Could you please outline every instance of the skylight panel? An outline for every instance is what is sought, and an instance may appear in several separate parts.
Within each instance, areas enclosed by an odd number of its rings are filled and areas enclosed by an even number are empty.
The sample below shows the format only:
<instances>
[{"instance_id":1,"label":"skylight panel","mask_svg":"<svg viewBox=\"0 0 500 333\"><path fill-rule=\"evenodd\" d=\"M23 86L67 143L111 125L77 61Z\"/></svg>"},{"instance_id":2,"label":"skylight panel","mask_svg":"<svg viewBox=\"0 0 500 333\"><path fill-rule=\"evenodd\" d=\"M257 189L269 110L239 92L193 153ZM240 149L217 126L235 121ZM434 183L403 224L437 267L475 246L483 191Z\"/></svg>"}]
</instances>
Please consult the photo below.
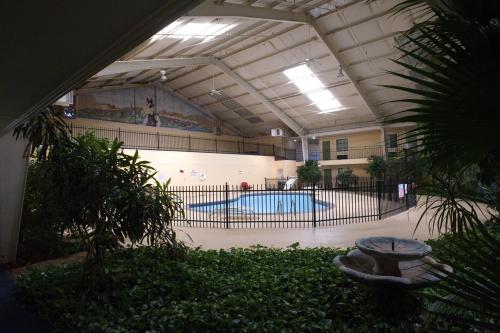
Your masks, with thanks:
<instances>
[{"instance_id":1,"label":"skylight panel","mask_svg":"<svg viewBox=\"0 0 500 333\"><path fill-rule=\"evenodd\" d=\"M237 24L209 23L203 23L191 22L184 24L184 21L175 21L160 31L152 37L152 42L167 38L177 38L186 41L192 38L196 38L203 39L202 43L209 41L226 32L234 28Z\"/></svg>"},{"instance_id":2,"label":"skylight panel","mask_svg":"<svg viewBox=\"0 0 500 333\"><path fill-rule=\"evenodd\" d=\"M325 100L334 99L334 97L332 93L327 90L324 90L315 92L311 93L308 93L307 96L314 102L316 102Z\"/></svg>"},{"instance_id":3,"label":"skylight panel","mask_svg":"<svg viewBox=\"0 0 500 333\"><path fill-rule=\"evenodd\" d=\"M301 91L301 92L306 93L307 91L311 91L320 89L324 89L324 85L316 78L310 77L310 78L298 80L293 82Z\"/></svg>"},{"instance_id":4,"label":"skylight panel","mask_svg":"<svg viewBox=\"0 0 500 333\"><path fill-rule=\"evenodd\" d=\"M326 111L335 110L342 108L342 106L337 99L328 99L330 100L326 100L314 102L322 111Z\"/></svg>"},{"instance_id":5,"label":"skylight panel","mask_svg":"<svg viewBox=\"0 0 500 333\"><path fill-rule=\"evenodd\" d=\"M307 65L303 64L286 70L283 72L289 79L293 81L294 80L308 76L313 75L312 71L311 71Z\"/></svg>"},{"instance_id":6,"label":"skylight panel","mask_svg":"<svg viewBox=\"0 0 500 333\"><path fill-rule=\"evenodd\" d=\"M295 86L312 101L312 103L321 110L321 113L334 112L344 109L341 104L310 69L306 64L303 64L283 71L284 75L288 77Z\"/></svg>"}]
</instances>

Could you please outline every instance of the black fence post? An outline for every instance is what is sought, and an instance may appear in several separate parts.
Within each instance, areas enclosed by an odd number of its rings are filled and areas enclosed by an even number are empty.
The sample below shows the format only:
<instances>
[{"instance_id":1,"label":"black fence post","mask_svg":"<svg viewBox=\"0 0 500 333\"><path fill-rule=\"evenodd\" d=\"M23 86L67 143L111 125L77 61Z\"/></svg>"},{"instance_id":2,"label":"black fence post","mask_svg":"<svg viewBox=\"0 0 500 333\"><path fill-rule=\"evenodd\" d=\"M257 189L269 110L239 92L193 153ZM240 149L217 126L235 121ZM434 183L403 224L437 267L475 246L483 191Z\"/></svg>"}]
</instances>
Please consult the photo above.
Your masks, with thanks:
<instances>
[{"instance_id":1,"label":"black fence post","mask_svg":"<svg viewBox=\"0 0 500 333\"><path fill-rule=\"evenodd\" d=\"M316 189L316 184L313 183L312 197L313 213L313 227L316 227L316 192L315 187Z\"/></svg>"},{"instance_id":2,"label":"black fence post","mask_svg":"<svg viewBox=\"0 0 500 333\"><path fill-rule=\"evenodd\" d=\"M118 128L118 141L122 142L120 141L122 141L121 138L121 128Z\"/></svg>"},{"instance_id":3,"label":"black fence post","mask_svg":"<svg viewBox=\"0 0 500 333\"><path fill-rule=\"evenodd\" d=\"M216 137L215 139L215 151L217 154L218 150L218 145Z\"/></svg>"},{"instance_id":4,"label":"black fence post","mask_svg":"<svg viewBox=\"0 0 500 333\"><path fill-rule=\"evenodd\" d=\"M156 133L157 137L157 150L160 150L160 137L159 132Z\"/></svg>"},{"instance_id":5,"label":"black fence post","mask_svg":"<svg viewBox=\"0 0 500 333\"><path fill-rule=\"evenodd\" d=\"M404 165L405 171L404 169L405 177L405 186L404 190L406 206L406 210L408 210L410 206L409 205L409 192L410 188L408 170L408 156L407 149L404 149Z\"/></svg>"},{"instance_id":6,"label":"black fence post","mask_svg":"<svg viewBox=\"0 0 500 333\"><path fill-rule=\"evenodd\" d=\"M192 147L191 136L187 137L189 138L189 143L188 141L189 146L188 147L188 151L192 151Z\"/></svg>"},{"instance_id":7,"label":"black fence post","mask_svg":"<svg viewBox=\"0 0 500 333\"><path fill-rule=\"evenodd\" d=\"M382 189L382 182L384 181L377 180L376 183L377 198L378 216L379 220L383 219L382 218L382 209L381 205Z\"/></svg>"},{"instance_id":8,"label":"black fence post","mask_svg":"<svg viewBox=\"0 0 500 333\"><path fill-rule=\"evenodd\" d=\"M226 181L225 188L225 220L226 228L229 228L229 187L227 182Z\"/></svg>"},{"instance_id":9,"label":"black fence post","mask_svg":"<svg viewBox=\"0 0 500 333\"><path fill-rule=\"evenodd\" d=\"M272 148L272 155L275 156L276 156L275 150L275 146L273 143Z\"/></svg>"}]
</instances>

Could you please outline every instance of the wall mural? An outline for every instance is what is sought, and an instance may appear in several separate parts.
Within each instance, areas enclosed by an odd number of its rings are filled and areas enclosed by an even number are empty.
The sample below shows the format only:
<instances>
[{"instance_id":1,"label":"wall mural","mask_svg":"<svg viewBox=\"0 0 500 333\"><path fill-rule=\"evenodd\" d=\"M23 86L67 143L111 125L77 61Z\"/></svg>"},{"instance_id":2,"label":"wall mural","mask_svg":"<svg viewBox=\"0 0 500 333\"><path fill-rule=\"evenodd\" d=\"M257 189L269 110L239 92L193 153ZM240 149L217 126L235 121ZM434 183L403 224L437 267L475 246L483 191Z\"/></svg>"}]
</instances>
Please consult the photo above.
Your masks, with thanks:
<instances>
[{"instance_id":1,"label":"wall mural","mask_svg":"<svg viewBox=\"0 0 500 333\"><path fill-rule=\"evenodd\" d=\"M150 126L174 128L184 130L207 132L212 132L214 125L213 120L192 106L169 94L162 89L152 86L145 87L130 88L80 94L76 95L76 117L144 125Z\"/></svg>"}]
</instances>

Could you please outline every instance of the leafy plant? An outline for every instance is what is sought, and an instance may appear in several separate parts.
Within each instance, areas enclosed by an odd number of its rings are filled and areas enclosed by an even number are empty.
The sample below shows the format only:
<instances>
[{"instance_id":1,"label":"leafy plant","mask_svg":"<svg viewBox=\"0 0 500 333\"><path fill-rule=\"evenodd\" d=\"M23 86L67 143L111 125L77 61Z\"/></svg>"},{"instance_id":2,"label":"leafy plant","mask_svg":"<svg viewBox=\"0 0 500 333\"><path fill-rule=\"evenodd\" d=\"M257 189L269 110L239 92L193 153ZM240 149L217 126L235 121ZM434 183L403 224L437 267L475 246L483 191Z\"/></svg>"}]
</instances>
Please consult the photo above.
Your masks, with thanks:
<instances>
[{"instance_id":1,"label":"leafy plant","mask_svg":"<svg viewBox=\"0 0 500 333\"><path fill-rule=\"evenodd\" d=\"M399 48L405 57L395 62L408 70L408 74L390 72L396 76L405 79L410 85L389 86L385 87L411 93L412 97L399 101L413 104L413 107L395 115L386 122L417 122L416 129L407 134L428 159L432 174L431 183L427 185L435 197L425 203L427 211L432 211L431 227L439 232L457 232L461 249L454 252L451 246L447 252L448 256L455 256L469 268L464 270L460 269L448 277L448 282L440 288L449 294L438 296L436 305L429 308L432 313L451 320L456 324L452 331L498 331L500 289L498 283L500 261L498 243L482 225L477 195L471 195L469 188L462 183L464 174L475 167L479 167L478 178L484 188L494 188L500 184L500 141L496 139L499 125L498 111L500 104L495 93L500 90L500 84L496 77L500 72L500 7L497 1L489 0L471 1L453 0L406 0L396 6L394 11L397 15L412 11L419 16L416 25L402 35L404 42ZM498 221L498 210L500 206L500 192L488 191L496 194L496 198L491 198L497 210L490 216L490 221ZM467 256L463 248L475 255Z\"/></svg>"},{"instance_id":2,"label":"leafy plant","mask_svg":"<svg viewBox=\"0 0 500 333\"><path fill-rule=\"evenodd\" d=\"M387 169L387 163L383 156L373 155L369 157L368 158L368 165L367 170L371 177L377 179L381 179L385 178L385 174Z\"/></svg>"},{"instance_id":3,"label":"leafy plant","mask_svg":"<svg viewBox=\"0 0 500 333\"><path fill-rule=\"evenodd\" d=\"M58 257L83 250L81 243L77 241L69 240L70 236L67 232L68 228L64 220L58 218L58 212L64 209L64 205L59 202L53 202L53 197L49 194L54 190L51 182L47 182L45 171L38 160L31 160L29 165L23 205L22 217L21 224L16 261L16 265L23 265L30 262Z\"/></svg>"},{"instance_id":4,"label":"leafy plant","mask_svg":"<svg viewBox=\"0 0 500 333\"><path fill-rule=\"evenodd\" d=\"M435 254L441 261L446 262L454 267L454 274L447 276L447 280L438 286L436 291L443 296L432 296L435 301L428 309L432 315L446 320L446 332L500 332L500 279L500 268L498 264L500 257L500 227L498 218L496 223L485 227L481 224L477 225L475 229L466 233L452 236L444 236L446 246L434 247Z\"/></svg>"},{"instance_id":5,"label":"leafy plant","mask_svg":"<svg viewBox=\"0 0 500 333\"><path fill-rule=\"evenodd\" d=\"M304 165L297 168L297 174L300 180L306 183L315 184L319 183L322 178L322 175L318 162L313 160L308 160L307 162L306 160Z\"/></svg>"},{"instance_id":6,"label":"leafy plant","mask_svg":"<svg viewBox=\"0 0 500 333\"><path fill-rule=\"evenodd\" d=\"M457 0L406 0L394 8L396 13L406 13L411 10L418 10L423 18L414 27L402 35L405 42L398 48L405 56L401 59L394 62L409 70L409 75L396 72L391 73L408 81L413 86L385 86L390 88L410 93L415 97L399 100L416 105L395 115L388 123L408 121L417 123L416 128L407 135L428 155L433 164L448 167L452 166L457 170L476 163L484 165L484 174L496 168L497 177L500 155L500 146L497 135L500 119L497 115L500 104L495 93L500 90L500 84L496 78L500 71L500 7L495 0L480 0L473 3Z\"/></svg>"},{"instance_id":7,"label":"leafy plant","mask_svg":"<svg viewBox=\"0 0 500 333\"><path fill-rule=\"evenodd\" d=\"M24 123L15 128L13 134L16 139L24 138L28 143L26 149L26 153L33 155L37 150L36 159L46 159L48 155L48 152L53 145L62 140L68 140L70 129L66 124L60 114L56 113L53 107L49 107L35 114Z\"/></svg>"},{"instance_id":8,"label":"leafy plant","mask_svg":"<svg viewBox=\"0 0 500 333\"><path fill-rule=\"evenodd\" d=\"M338 185L341 187L346 187L346 188L356 184L357 182L357 176L353 175L353 170L349 168L345 169L342 169L340 173L338 174L337 179Z\"/></svg>"},{"instance_id":9,"label":"leafy plant","mask_svg":"<svg viewBox=\"0 0 500 333\"><path fill-rule=\"evenodd\" d=\"M36 161L36 167L40 172L41 180L33 190L39 193L33 204L39 204L38 208L30 211L49 217L53 226L57 226L61 232L68 231L81 237L89 256L101 267L106 252L120 247L127 243L133 245L145 243L151 245L166 244L172 248L178 249L180 245L175 240L175 234L170 224L175 215L183 213L179 198L168 189L168 183L162 184L154 179L155 172L148 162L140 160L137 152L133 155L128 155L122 152L122 142L98 139L91 133L71 139L55 141L46 158Z\"/></svg>"},{"instance_id":10,"label":"leafy plant","mask_svg":"<svg viewBox=\"0 0 500 333\"><path fill-rule=\"evenodd\" d=\"M358 333L387 332L417 332L423 323L418 313L397 317L386 318L380 316L380 309L368 301L371 296L363 287L345 277L331 262L337 254L345 254L344 250L325 248L302 249L294 246L286 249L273 249L260 247L216 251L188 250L184 260L174 260L161 247L151 248L125 249L112 253L106 261L107 281L85 272L82 264L30 272L17 280L20 301L34 308L38 314L50 321L56 332L275 332L354 332Z\"/></svg>"}]
</instances>

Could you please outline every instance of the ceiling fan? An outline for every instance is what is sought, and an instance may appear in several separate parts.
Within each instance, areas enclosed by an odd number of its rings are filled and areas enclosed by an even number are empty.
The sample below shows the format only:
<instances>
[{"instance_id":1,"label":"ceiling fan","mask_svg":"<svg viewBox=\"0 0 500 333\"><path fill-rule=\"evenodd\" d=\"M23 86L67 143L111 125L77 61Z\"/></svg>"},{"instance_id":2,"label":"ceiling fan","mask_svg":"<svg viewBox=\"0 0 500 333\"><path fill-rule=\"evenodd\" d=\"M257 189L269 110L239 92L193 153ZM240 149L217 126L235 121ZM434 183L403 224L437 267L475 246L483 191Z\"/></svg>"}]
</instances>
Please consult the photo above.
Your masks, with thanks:
<instances>
[{"instance_id":1,"label":"ceiling fan","mask_svg":"<svg viewBox=\"0 0 500 333\"><path fill-rule=\"evenodd\" d=\"M216 98L221 97L223 93L222 90L216 89L215 86L215 77L216 76L212 75L212 88L209 93L210 96L214 98Z\"/></svg>"}]
</instances>

